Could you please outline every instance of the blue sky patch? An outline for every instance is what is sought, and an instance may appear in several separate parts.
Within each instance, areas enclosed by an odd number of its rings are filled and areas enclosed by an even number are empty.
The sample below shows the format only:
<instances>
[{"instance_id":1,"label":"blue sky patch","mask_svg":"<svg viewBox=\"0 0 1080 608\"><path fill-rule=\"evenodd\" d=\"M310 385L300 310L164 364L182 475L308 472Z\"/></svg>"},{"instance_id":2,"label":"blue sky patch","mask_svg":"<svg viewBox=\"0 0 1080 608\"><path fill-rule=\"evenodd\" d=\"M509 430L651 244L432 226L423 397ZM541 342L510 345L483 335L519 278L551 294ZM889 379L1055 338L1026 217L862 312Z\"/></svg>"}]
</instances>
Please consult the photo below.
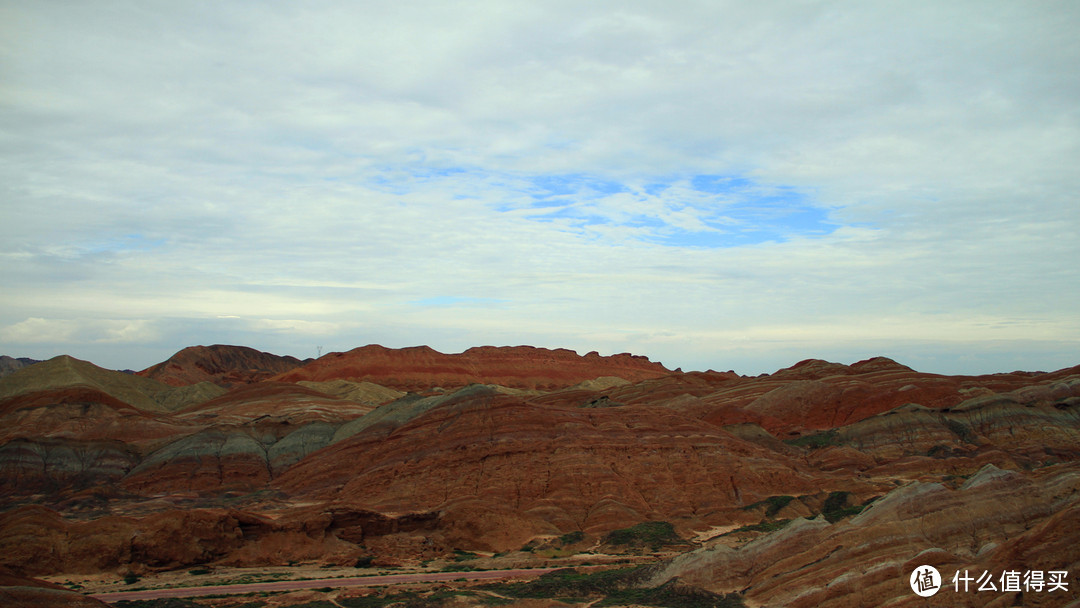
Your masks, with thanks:
<instances>
[{"instance_id":1,"label":"blue sky patch","mask_svg":"<svg viewBox=\"0 0 1080 608\"><path fill-rule=\"evenodd\" d=\"M543 199L568 195L583 196L608 195L628 191L624 185L615 181L600 179L577 174L558 174L534 177L530 180L536 188L532 196L537 199Z\"/></svg>"},{"instance_id":2,"label":"blue sky patch","mask_svg":"<svg viewBox=\"0 0 1080 608\"><path fill-rule=\"evenodd\" d=\"M699 175L692 177L690 181L693 189L703 192L720 194L738 190L744 190L753 186L753 182L748 179L734 176L712 175Z\"/></svg>"},{"instance_id":3,"label":"blue sky patch","mask_svg":"<svg viewBox=\"0 0 1080 608\"><path fill-rule=\"evenodd\" d=\"M571 174L534 177L528 181L537 188L528 193L532 200L526 207L536 212L528 216L534 221L559 223L588 236L590 228L599 225L637 228L634 238L650 243L676 247L710 248L733 247L766 242L781 242L797 237L823 236L832 233L839 225L829 219L827 209L814 204L810 195L793 187L761 184L749 178L736 175L701 175L653 180L633 186L582 175Z\"/></svg>"}]
</instances>

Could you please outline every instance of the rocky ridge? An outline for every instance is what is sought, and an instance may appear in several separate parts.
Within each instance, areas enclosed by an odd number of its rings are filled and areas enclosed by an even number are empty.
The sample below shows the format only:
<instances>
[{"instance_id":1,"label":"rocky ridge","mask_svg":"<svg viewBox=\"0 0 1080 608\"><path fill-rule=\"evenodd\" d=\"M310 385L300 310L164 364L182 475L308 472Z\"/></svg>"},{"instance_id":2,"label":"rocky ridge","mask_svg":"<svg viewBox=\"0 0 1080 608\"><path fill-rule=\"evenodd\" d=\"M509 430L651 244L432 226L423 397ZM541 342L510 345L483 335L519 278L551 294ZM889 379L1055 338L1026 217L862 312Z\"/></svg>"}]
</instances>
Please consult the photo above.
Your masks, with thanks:
<instances>
[{"instance_id":1,"label":"rocky ridge","mask_svg":"<svg viewBox=\"0 0 1080 608\"><path fill-rule=\"evenodd\" d=\"M225 387L262 381L301 366L305 362L290 356L280 356L241 346L214 345L189 347L181 350L165 361L138 372L136 374L173 386L184 386L206 381Z\"/></svg>"},{"instance_id":2,"label":"rocky ridge","mask_svg":"<svg viewBox=\"0 0 1080 608\"><path fill-rule=\"evenodd\" d=\"M16 358L5 355L0 355L0 378L11 374L20 369L41 362L38 360L22 357Z\"/></svg>"},{"instance_id":3,"label":"rocky ridge","mask_svg":"<svg viewBox=\"0 0 1080 608\"><path fill-rule=\"evenodd\" d=\"M527 346L509 347L475 347L458 354L444 354L425 346L391 349L376 345L369 345L343 353L330 353L302 367L277 375L274 380L289 382L310 381L321 382L340 379L369 382L403 391L424 391L436 387L451 389L478 383L489 383L511 388L550 390L562 388L603 376L616 376L633 382L668 375L670 370L643 357L626 354L602 356L595 352L580 356L566 348L552 350Z\"/></svg>"},{"instance_id":4,"label":"rocky ridge","mask_svg":"<svg viewBox=\"0 0 1080 608\"><path fill-rule=\"evenodd\" d=\"M1007 568L1020 563L1078 569L1076 525L1080 450L1080 366L1055 372L959 377L921 373L882 357L847 365L810 360L766 376L745 377L729 372L672 372L643 358L516 347L471 349L460 355L372 346L341 352L257 381L246 358L236 373L218 369L214 378L245 378L227 389L209 381L179 387L61 357L0 379L0 562L19 576L177 569L202 564L263 565L304 560L346 564L371 557L391 564L453 554L453 550L505 552L573 533L600 544L609 532L648 522L670 522L679 536L701 545L659 568L650 584L681 581L719 593L739 593L753 604L848 606L909 602L902 573L916 557L951 568ZM1042 596L1022 598L1030 605L1055 605Z\"/></svg>"}]
</instances>

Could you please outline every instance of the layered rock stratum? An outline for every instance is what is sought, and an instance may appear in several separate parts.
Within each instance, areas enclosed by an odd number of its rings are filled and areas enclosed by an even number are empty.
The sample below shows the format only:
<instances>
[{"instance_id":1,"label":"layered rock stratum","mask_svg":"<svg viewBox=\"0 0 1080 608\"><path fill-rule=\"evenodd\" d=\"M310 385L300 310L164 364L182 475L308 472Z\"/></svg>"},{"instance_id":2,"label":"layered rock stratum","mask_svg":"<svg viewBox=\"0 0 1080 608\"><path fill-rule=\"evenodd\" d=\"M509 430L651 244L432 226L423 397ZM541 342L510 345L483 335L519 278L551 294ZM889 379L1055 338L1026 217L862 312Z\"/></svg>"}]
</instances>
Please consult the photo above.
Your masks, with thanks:
<instances>
[{"instance_id":1,"label":"layered rock stratum","mask_svg":"<svg viewBox=\"0 0 1080 608\"><path fill-rule=\"evenodd\" d=\"M257 382L301 366L305 362L290 356L279 356L246 347L223 345L186 347L165 361L138 372L140 376L147 377L172 386L182 386L204 382L210 382L224 386Z\"/></svg>"},{"instance_id":2,"label":"layered rock stratum","mask_svg":"<svg viewBox=\"0 0 1080 608\"><path fill-rule=\"evenodd\" d=\"M609 533L647 522L667 522L681 539L679 556L654 566L649 585L687 584L721 594L735 594L749 605L821 606L922 605L907 587L907 575L916 565L995 572L1024 567L1070 571L1074 583L1066 593L953 597L963 605L1064 605L1077 600L1080 532L1080 368L973 376L930 375L881 357L846 365L811 359L766 376L672 371L643 357L521 347L480 347L450 356L425 347L401 349L367 346L305 363L239 346L190 347L136 375L107 370L67 356L37 363L0 378L0 566L16 577L163 571L206 565L265 566L304 561L329 564L418 562L463 551L510 552L576 534L583 547L610 552Z\"/></svg>"},{"instance_id":3,"label":"layered rock stratum","mask_svg":"<svg viewBox=\"0 0 1080 608\"><path fill-rule=\"evenodd\" d=\"M444 354L425 346L393 349L373 344L342 353L330 353L302 367L278 375L274 379L289 382L338 380L367 381L399 390L422 391L434 387L457 388L476 383L489 383L512 388L549 390L563 388L603 376L616 376L633 382L668 375L670 370L644 357L625 354L602 356L595 352L580 356L571 350L534 348L529 346L507 347L475 347L458 354Z\"/></svg>"}]
</instances>

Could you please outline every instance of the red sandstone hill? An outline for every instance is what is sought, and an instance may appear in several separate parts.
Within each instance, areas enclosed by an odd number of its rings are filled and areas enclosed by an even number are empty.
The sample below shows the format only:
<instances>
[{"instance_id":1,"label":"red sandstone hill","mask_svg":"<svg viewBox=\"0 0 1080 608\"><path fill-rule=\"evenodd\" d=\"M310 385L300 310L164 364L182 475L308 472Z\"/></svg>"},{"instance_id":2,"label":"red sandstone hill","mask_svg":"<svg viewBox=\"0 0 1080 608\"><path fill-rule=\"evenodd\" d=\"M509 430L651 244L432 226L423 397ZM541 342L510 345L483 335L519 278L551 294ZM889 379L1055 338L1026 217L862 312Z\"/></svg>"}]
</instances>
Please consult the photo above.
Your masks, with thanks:
<instances>
[{"instance_id":1,"label":"red sandstone hill","mask_svg":"<svg viewBox=\"0 0 1080 608\"><path fill-rule=\"evenodd\" d=\"M444 354L425 346L392 349L376 345L369 345L343 353L330 353L302 367L276 375L273 379L288 382L346 379L356 381L367 381L399 390L422 391L433 387L458 388L474 383L491 383L513 388L549 390L566 387L604 376L615 376L634 382L668 375L672 372L659 363L651 362L645 357L623 354L604 356L591 352L583 356L566 349L552 350L527 346L471 348L459 354Z\"/></svg>"},{"instance_id":2,"label":"red sandstone hill","mask_svg":"<svg viewBox=\"0 0 1080 608\"><path fill-rule=\"evenodd\" d=\"M172 386L184 386L206 381L223 386L258 382L303 365L303 361L290 356L280 356L241 346L213 345L209 346L195 346L184 348L165 361L138 372L139 376L147 377Z\"/></svg>"},{"instance_id":3,"label":"red sandstone hill","mask_svg":"<svg viewBox=\"0 0 1080 608\"><path fill-rule=\"evenodd\" d=\"M61 356L0 379L0 564L23 576L184 569L198 564L267 565L299 561L354 563L363 556L402 562L452 555L454 549L502 551L574 531L598 542L608 530L651 520L671 522L684 537L748 524L787 529L760 535L756 543L732 550L730 536L715 538L658 574L656 582L676 577L719 592L744 591L755 604L819 605L837 608L905 600L907 560L965 566L1001 570L1009 566L1080 569L1080 529L1073 525L1080 510L1080 366L1051 373L1020 372L968 377L921 373L883 357L846 365L810 359L767 376L745 377L729 372L672 372L642 357L579 355L567 350L483 347L448 356L425 347L398 349L368 346L287 369L272 382L241 347L194 347L173 357L195 377L238 383L229 390L209 384L175 387ZM853 509L876 497L863 516L802 520L825 512L828 501ZM1050 605L1058 596L1024 596L1024 605Z\"/></svg>"}]
</instances>

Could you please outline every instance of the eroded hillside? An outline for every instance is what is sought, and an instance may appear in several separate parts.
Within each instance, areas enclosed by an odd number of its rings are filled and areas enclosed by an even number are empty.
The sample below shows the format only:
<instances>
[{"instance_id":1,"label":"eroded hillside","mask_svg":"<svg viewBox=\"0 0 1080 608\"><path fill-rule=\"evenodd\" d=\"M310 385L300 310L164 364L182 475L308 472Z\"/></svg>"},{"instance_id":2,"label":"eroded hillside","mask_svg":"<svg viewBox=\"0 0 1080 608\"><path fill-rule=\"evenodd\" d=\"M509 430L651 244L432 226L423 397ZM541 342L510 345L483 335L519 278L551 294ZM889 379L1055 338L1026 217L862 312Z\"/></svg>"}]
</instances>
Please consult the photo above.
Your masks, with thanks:
<instances>
[{"instance_id":1,"label":"eroded hillside","mask_svg":"<svg viewBox=\"0 0 1080 608\"><path fill-rule=\"evenodd\" d=\"M395 350L371 346L303 363L239 347L190 348L138 375L110 371L66 356L31 365L0 379L0 564L19 576L142 575L200 567L371 564L414 566L472 553L494 556L491 567L533 564L576 556L623 555L658 563L632 584L651 589L678 583L750 605L828 606L917 605L906 575L920 563L950 571L1003 571L1023 567L1080 572L1080 369L957 378L921 373L882 357L847 365L810 360L759 378L712 372L673 372L642 357L585 355L527 347L474 349L450 356L425 348ZM653 522L669 526L672 535L662 542L618 544L611 535ZM1059 594L1002 592L992 599L1040 606L1077 598L1076 580ZM956 596L974 606L990 596Z\"/></svg>"}]
</instances>

